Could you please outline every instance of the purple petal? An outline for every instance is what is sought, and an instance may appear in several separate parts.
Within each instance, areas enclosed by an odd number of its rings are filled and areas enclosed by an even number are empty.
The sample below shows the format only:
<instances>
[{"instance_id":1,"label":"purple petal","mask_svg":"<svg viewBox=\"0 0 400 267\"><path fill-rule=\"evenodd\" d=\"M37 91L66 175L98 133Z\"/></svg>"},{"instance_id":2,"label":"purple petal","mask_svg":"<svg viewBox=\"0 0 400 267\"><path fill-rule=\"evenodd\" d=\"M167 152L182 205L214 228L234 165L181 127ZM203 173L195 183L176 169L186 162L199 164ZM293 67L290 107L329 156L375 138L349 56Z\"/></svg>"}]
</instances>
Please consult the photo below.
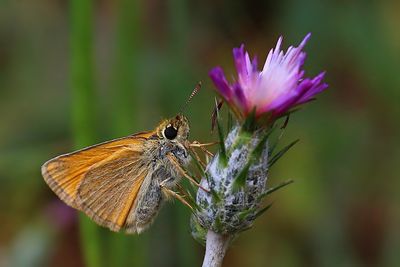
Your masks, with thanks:
<instances>
[{"instance_id":1,"label":"purple petal","mask_svg":"<svg viewBox=\"0 0 400 267\"><path fill-rule=\"evenodd\" d=\"M259 71L258 70L258 60L257 56L254 56L254 57L251 63L253 72Z\"/></svg>"},{"instance_id":2,"label":"purple petal","mask_svg":"<svg viewBox=\"0 0 400 267\"><path fill-rule=\"evenodd\" d=\"M308 41L311 37L311 32L309 33L305 36L300 44L299 44L298 48L301 50L303 49Z\"/></svg>"},{"instance_id":3,"label":"purple petal","mask_svg":"<svg viewBox=\"0 0 400 267\"><path fill-rule=\"evenodd\" d=\"M311 33L308 33L303 39L301 43L300 43L298 47L292 47L292 46L288 48L287 52L285 57L289 59L288 64L295 66L299 66L301 68L304 64L306 57L306 53L303 51L302 51L306 44L310 38L311 37Z\"/></svg>"},{"instance_id":4,"label":"purple petal","mask_svg":"<svg viewBox=\"0 0 400 267\"><path fill-rule=\"evenodd\" d=\"M294 107L309 101L317 94L326 89L329 86L325 83L321 83L323 78L324 78L325 72L322 72L313 79L308 78L303 80L292 93L292 95L285 100L287 101L282 101L278 107L274 111L274 117L282 114Z\"/></svg>"},{"instance_id":5,"label":"purple petal","mask_svg":"<svg viewBox=\"0 0 400 267\"><path fill-rule=\"evenodd\" d=\"M232 96L232 90L228 83L226 79L223 71L221 67L215 67L209 72L209 76L212 80L214 83L216 87L218 92L226 99L224 100L230 101Z\"/></svg>"},{"instance_id":6,"label":"purple petal","mask_svg":"<svg viewBox=\"0 0 400 267\"><path fill-rule=\"evenodd\" d=\"M325 75L325 72L322 72L313 79L308 82L308 86L304 86L303 84L303 80L298 87L300 89L298 89L301 93L301 97L296 101L296 105L298 105L306 102L310 100L317 94L326 89L329 86L325 83L321 83ZM303 89L299 87L304 87Z\"/></svg>"},{"instance_id":7,"label":"purple petal","mask_svg":"<svg viewBox=\"0 0 400 267\"><path fill-rule=\"evenodd\" d=\"M277 56L281 50L281 46L283 41L283 36L280 36L278 39L278 40L273 53L275 53Z\"/></svg>"},{"instance_id":8,"label":"purple petal","mask_svg":"<svg viewBox=\"0 0 400 267\"><path fill-rule=\"evenodd\" d=\"M266 106L262 108L262 112L266 112L269 110L281 111L287 109L287 107L294 104L298 99L299 94L298 90L295 90L298 85L297 86L297 81L299 81L302 77L304 75L304 71L300 71L297 73L292 73L292 75L290 79L292 85L288 85L288 80L284 80L285 83L280 84L280 85L283 89L285 86L288 86L286 90L281 90L280 94L270 103ZM275 90L279 90L281 88L272 88ZM285 75L289 75L288 73ZM285 77L286 78L289 76Z\"/></svg>"},{"instance_id":9,"label":"purple petal","mask_svg":"<svg viewBox=\"0 0 400 267\"><path fill-rule=\"evenodd\" d=\"M233 54L234 60L238 75L239 80L244 81L245 81L248 74L247 70L246 57L243 43L240 47L241 48L234 48L233 50Z\"/></svg>"},{"instance_id":10,"label":"purple petal","mask_svg":"<svg viewBox=\"0 0 400 267\"><path fill-rule=\"evenodd\" d=\"M277 116L284 113L289 109L291 108L298 98L298 93L295 91L290 91L283 95L282 95L268 106L264 108L263 112L265 112L269 110L273 111L275 117L276 116Z\"/></svg>"},{"instance_id":11,"label":"purple petal","mask_svg":"<svg viewBox=\"0 0 400 267\"><path fill-rule=\"evenodd\" d=\"M233 91L236 104L238 105L240 109L244 111L245 115L248 111L248 107L246 98L242 88L239 83L238 84L237 82L233 84Z\"/></svg>"},{"instance_id":12,"label":"purple petal","mask_svg":"<svg viewBox=\"0 0 400 267\"><path fill-rule=\"evenodd\" d=\"M304 38L297 48L296 48L298 53L300 53L297 55L297 59L299 63L300 69L303 66L306 59L307 54L303 51L302 51L308 41L311 37L311 33L308 33Z\"/></svg>"}]
</instances>

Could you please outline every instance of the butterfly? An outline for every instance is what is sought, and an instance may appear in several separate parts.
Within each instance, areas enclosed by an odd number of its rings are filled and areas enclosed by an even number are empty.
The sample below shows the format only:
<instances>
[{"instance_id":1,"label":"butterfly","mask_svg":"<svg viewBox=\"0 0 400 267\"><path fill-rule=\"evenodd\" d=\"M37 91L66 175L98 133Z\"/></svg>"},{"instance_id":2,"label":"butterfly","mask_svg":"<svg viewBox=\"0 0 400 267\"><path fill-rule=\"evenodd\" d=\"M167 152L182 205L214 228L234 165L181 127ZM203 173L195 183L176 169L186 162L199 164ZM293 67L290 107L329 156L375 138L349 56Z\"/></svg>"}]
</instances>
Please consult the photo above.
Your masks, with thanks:
<instances>
[{"instance_id":1,"label":"butterfly","mask_svg":"<svg viewBox=\"0 0 400 267\"><path fill-rule=\"evenodd\" d=\"M156 216L164 200L171 196L184 200L172 190L177 184L182 176L182 167L191 160L188 152L190 144L188 140L189 130L189 124L187 118L181 114L175 117L162 121L153 131L143 132L95 145L70 153L59 156L44 163L41 169L44 180L60 199L70 206L85 213L98 224L114 231L124 230L128 233L140 233L148 227Z\"/></svg>"}]
</instances>

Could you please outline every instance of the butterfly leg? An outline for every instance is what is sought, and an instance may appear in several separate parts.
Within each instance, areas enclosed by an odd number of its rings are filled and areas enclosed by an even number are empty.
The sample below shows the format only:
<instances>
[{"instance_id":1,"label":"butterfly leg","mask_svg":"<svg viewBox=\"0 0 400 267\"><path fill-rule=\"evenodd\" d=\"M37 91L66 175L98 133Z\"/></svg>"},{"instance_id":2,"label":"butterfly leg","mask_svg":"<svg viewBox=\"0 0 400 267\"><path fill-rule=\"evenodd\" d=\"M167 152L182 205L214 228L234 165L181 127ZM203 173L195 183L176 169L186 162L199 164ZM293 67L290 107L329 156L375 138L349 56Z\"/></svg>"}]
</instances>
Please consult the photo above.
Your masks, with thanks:
<instances>
[{"instance_id":1,"label":"butterfly leg","mask_svg":"<svg viewBox=\"0 0 400 267\"><path fill-rule=\"evenodd\" d=\"M202 143L201 144L200 142L196 140L194 141L189 145L195 147L201 147L210 146L220 143L218 142Z\"/></svg>"},{"instance_id":2,"label":"butterfly leg","mask_svg":"<svg viewBox=\"0 0 400 267\"><path fill-rule=\"evenodd\" d=\"M189 148L189 149L192 153L195 158L196 161L201 165L202 169L205 169L206 167L206 165L202 160L198 154L195 150L194 148L190 147ZM206 160L208 163L208 157L206 154Z\"/></svg>"},{"instance_id":3,"label":"butterfly leg","mask_svg":"<svg viewBox=\"0 0 400 267\"><path fill-rule=\"evenodd\" d=\"M199 148L206 154L207 154L212 157L214 156L214 155L204 147L208 146L211 146L219 143L220 142L203 143L201 143L197 141L193 141L189 146L191 147L195 147Z\"/></svg>"},{"instance_id":4,"label":"butterfly leg","mask_svg":"<svg viewBox=\"0 0 400 267\"><path fill-rule=\"evenodd\" d=\"M179 183L177 185L176 183L176 179L175 179L171 177L169 178L164 180L159 184L161 188L166 188L172 190L169 188L176 187L178 190L177 194L178 193L179 193L181 197L186 198L191 198L190 193L183 188Z\"/></svg>"},{"instance_id":5,"label":"butterfly leg","mask_svg":"<svg viewBox=\"0 0 400 267\"><path fill-rule=\"evenodd\" d=\"M178 184L176 186L178 190L181 195L185 195L184 196L189 198L190 197L190 193L184 189L182 185Z\"/></svg>"},{"instance_id":6,"label":"butterfly leg","mask_svg":"<svg viewBox=\"0 0 400 267\"><path fill-rule=\"evenodd\" d=\"M202 186L193 178L186 173L186 172L180 165L172 154L167 154L167 155L168 158L171 162L183 176L187 179L192 183L206 192L208 192L209 194L210 191Z\"/></svg>"},{"instance_id":7,"label":"butterfly leg","mask_svg":"<svg viewBox=\"0 0 400 267\"><path fill-rule=\"evenodd\" d=\"M193 208L182 196L170 189L169 189L163 185L162 186L162 182L160 185L161 189L165 194L173 197L177 199L192 210L193 210Z\"/></svg>"}]
</instances>

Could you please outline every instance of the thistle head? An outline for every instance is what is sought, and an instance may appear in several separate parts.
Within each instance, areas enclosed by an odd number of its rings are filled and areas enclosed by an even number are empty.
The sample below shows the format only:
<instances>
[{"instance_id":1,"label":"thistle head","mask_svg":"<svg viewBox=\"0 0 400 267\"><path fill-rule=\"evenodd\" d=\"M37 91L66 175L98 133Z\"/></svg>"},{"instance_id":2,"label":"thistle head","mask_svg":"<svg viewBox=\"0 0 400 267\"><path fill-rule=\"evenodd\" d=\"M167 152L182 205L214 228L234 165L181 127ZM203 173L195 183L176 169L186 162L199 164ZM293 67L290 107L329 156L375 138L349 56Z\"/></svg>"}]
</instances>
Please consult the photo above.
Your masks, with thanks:
<instances>
[{"instance_id":1,"label":"thistle head","mask_svg":"<svg viewBox=\"0 0 400 267\"><path fill-rule=\"evenodd\" d=\"M298 47L290 46L285 53L281 48L283 37L279 38L275 48L271 49L266 59L262 70L258 69L257 57L255 57L251 60L249 54L245 50L244 45L233 49L233 54L237 75L236 79L230 83L226 80L224 72L221 67L216 67L211 70L209 75L215 85L217 91L229 105L231 109L239 119L244 120L254 109L257 117L267 116L272 120L284 114L293 108L309 101L313 99L315 95L327 88L327 84L323 83L324 71L313 78L308 78L304 77L305 72L302 68L307 54L302 50L311 36L311 33L307 34Z\"/></svg>"},{"instance_id":2,"label":"thistle head","mask_svg":"<svg viewBox=\"0 0 400 267\"><path fill-rule=\"evenodd\" d=\"M196 214L196 218L204 228L209 229L222 234L233 234L242 231L251 227L255 218L260 209L261 197L264 192L267 178L268 162L268 144L259 137L261 133L256 133L252 138L245 141L241 139L241 130L239 125L236 125L227 136L224 144L227 149L226 159L220 158L225 156L220 153L213 158L208 165L205 173L205 177L200 184L211 192L210 193L203 190L198 190L196 201L199 209Z\"/></svg>"}]
</instances>

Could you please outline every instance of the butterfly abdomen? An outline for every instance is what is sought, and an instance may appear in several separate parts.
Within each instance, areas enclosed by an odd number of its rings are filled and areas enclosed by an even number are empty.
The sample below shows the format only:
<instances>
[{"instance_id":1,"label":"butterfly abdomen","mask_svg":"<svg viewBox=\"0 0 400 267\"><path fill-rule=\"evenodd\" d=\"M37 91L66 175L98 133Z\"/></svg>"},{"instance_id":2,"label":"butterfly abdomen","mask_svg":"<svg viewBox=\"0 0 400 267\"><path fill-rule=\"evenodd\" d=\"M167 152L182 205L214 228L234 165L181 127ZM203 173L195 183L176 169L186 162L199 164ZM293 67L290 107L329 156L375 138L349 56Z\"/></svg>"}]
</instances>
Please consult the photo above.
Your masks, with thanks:
<instances>
[{"instance_id":1,"label":"butterfly abdomen","mask_svg":"<svg viewBox=\"0 0 400 267\"><path fill-rule=\"evenodd\" d=\"M141 202L136 206L135 215L135 227L137 232L139 233L143 231L150 226L157 214L161 206L163 197L162 196L161 187L160 189L158 178L152 179L146 191L143 191L143 196L142 194L141 198L137 200Z\"/></svg>"},{"instance_id":2,"label":"butterfly abdomen","mask_svg":"<svg viewBox=\"0 0 400 267\"><path fill-rule=\"evenodd\" d=\"M131 219L128 218L127 223L125 227L128 233L133 232L141 233L149 227L158 213L166 197L162 190L161 183L168 189L173 189L179 181L179 176L177 176L176 172L171 165L165 162L156 166L154 171L150 172L141 187L140 194L137 199L137 203L135 203L135 208L132 210Z\"/></svg>"}]
</instances>

